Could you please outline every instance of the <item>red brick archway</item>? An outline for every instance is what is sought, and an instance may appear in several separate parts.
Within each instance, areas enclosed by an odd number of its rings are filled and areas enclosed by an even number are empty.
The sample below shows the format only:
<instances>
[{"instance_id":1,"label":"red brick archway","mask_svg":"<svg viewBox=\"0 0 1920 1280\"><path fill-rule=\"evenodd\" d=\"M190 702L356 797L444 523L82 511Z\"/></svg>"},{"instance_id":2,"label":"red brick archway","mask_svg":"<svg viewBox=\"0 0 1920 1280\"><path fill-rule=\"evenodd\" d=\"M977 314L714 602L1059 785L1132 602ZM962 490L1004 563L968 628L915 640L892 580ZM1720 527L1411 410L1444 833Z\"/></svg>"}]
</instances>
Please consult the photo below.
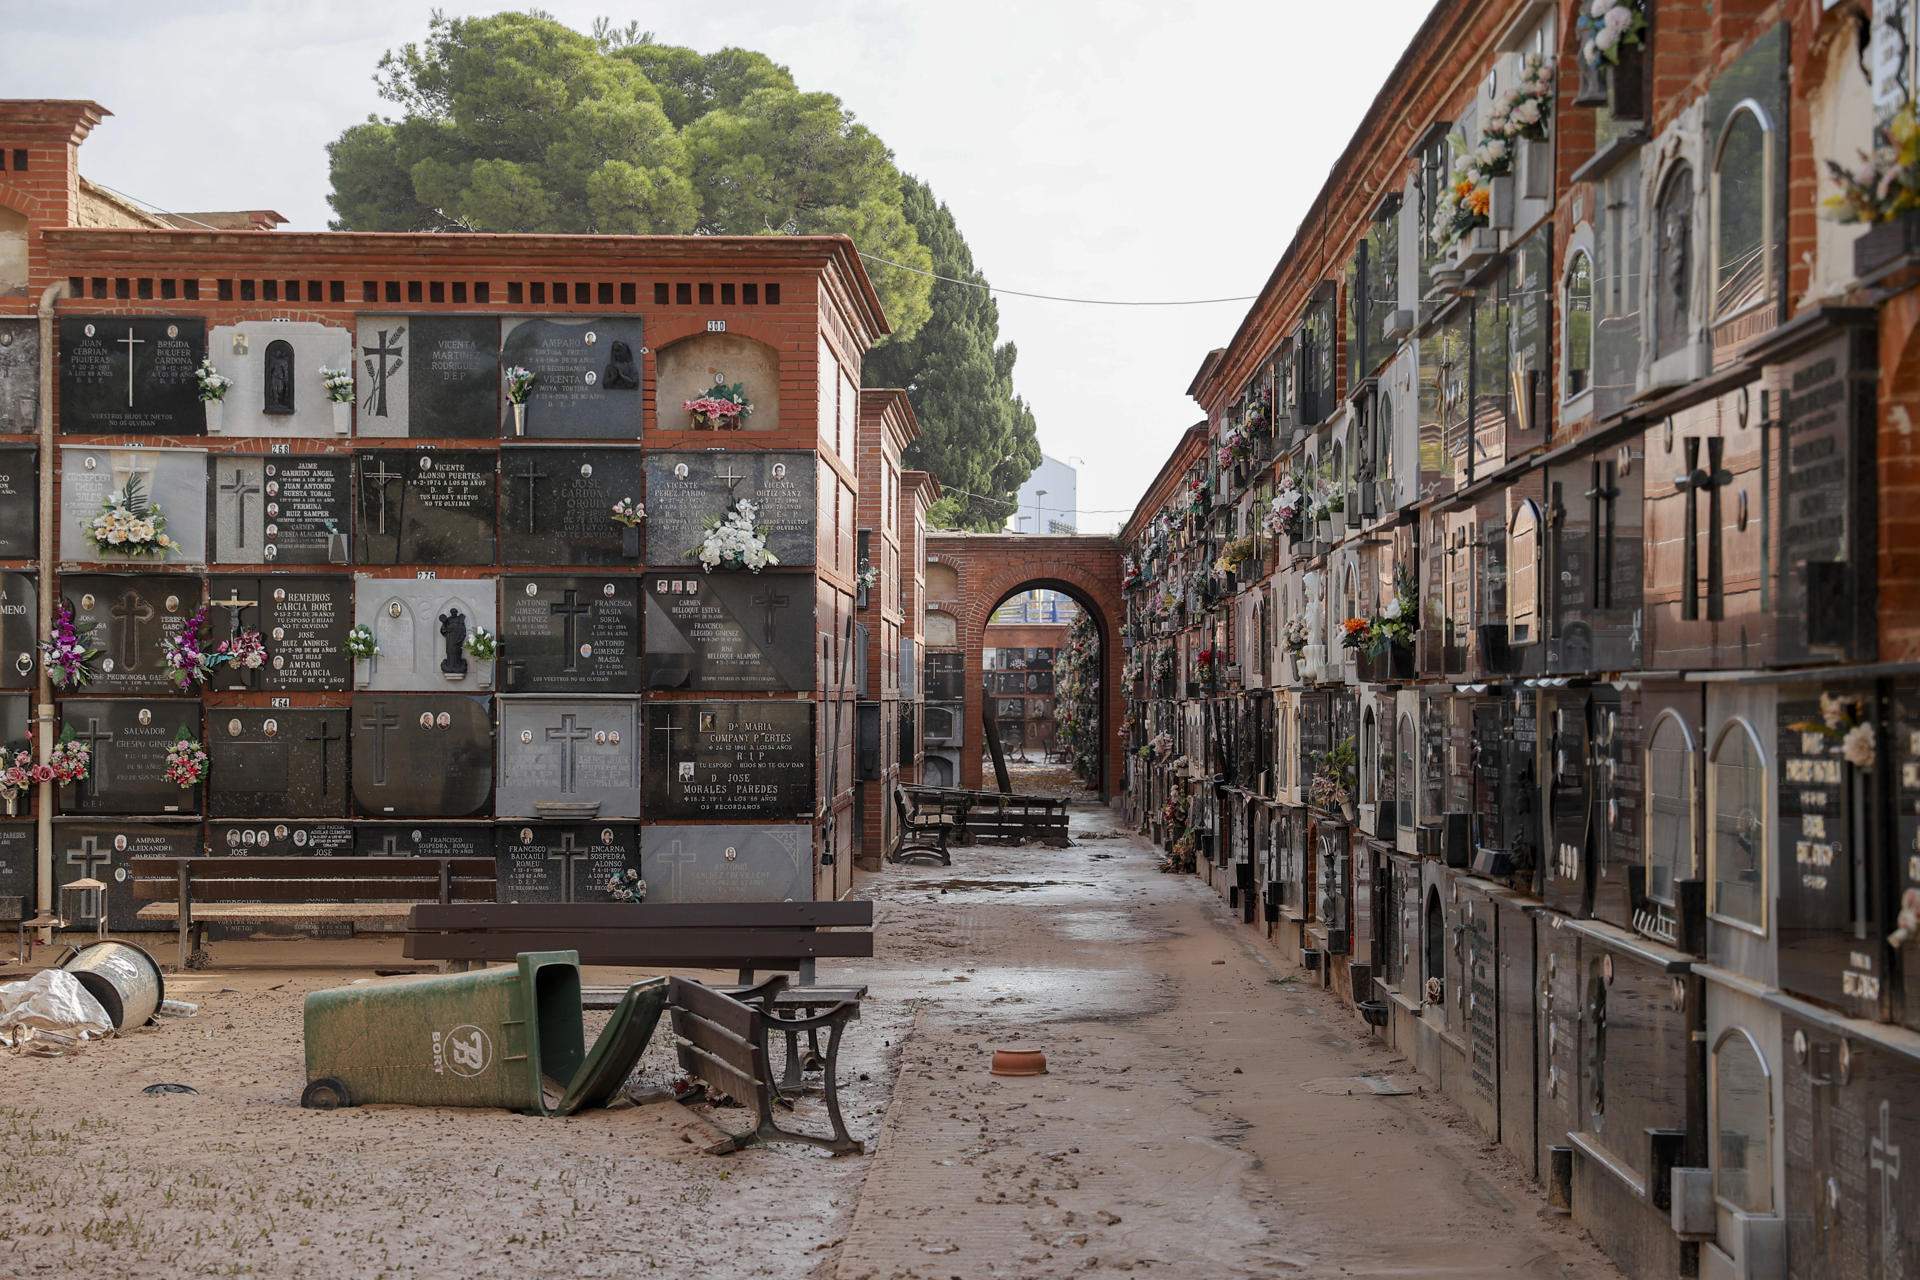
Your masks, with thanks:
<instances>
[{"instance_id":1,"label":"red brick archway","mask_svg":"<svg viewBox=\"0 0 1920 1280\"><path fill-rule=\"evenodd\" d=\"M1051 588L1072 597L1092 616L1100 635L1102 670L1102 798L1117 794L1122 774L1124 703L1121 673L1124 659L1120 642L1122 550L1111 536L979 534L943 532L928 535L928 561L948 564L958 573L959 600L928 600L929 609L943 609L956 619L959 641L965 655L964 738L961 754L961 781L966 787L982 786L981 754L985 748L980 722L983 686L982 651L986 622L999 603L1022 588Z\"/></svg>"}]
</instances>

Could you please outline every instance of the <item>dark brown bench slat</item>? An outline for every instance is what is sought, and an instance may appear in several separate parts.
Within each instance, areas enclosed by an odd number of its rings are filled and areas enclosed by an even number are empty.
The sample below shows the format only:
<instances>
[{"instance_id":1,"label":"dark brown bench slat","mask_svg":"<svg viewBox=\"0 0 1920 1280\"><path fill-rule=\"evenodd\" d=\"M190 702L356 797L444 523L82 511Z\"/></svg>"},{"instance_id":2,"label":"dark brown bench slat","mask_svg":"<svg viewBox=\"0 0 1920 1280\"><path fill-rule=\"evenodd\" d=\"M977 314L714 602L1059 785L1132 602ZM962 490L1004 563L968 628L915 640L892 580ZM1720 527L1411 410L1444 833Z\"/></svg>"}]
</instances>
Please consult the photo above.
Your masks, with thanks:
<instances>
[{"instance_id":1,"label":"dark brown bench slat","mask_svg":"<svg viewBox=\"0 0 1920 1280\"><path fill-rule=\"evenodd\" d=\"M517 929L547 930L609 928L657 930L760 927L779 928L872 927L875 907L870 899L814 902L648 904L606 903L452 905L421 903L413 918L412 927L424 930Z\"/></svg>"},{"instance_id":2,"label":"dark brown bench slat","mask_svg":"<svg viewBox=\"0 0 1920 1280\"><path fill-rule=\"evenodd\" d=\"M408 958L426 960L508 960L525 951L576 949L583 964L618 965L680 964L693 967L770 968L818 958L870 958L874 952L871 932L823 932L758 929L687 931L665 929L644 931L595 929L550 931L509 929L468 932L422 931L410 919L402 953Z\"/></svg>"}]
</instances>

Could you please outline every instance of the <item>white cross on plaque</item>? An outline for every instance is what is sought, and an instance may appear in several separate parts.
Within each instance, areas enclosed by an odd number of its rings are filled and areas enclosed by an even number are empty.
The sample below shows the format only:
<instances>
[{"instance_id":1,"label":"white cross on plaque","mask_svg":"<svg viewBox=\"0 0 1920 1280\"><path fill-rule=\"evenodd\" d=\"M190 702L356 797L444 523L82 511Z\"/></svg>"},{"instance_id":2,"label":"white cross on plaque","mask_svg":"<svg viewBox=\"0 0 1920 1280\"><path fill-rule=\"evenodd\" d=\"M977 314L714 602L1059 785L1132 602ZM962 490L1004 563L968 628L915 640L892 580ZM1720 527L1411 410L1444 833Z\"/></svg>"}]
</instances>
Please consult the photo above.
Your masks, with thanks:
<instances>
[{"instance_id":1,"label":"white cross on plaque","mask_svg":"<svg viewBox=\"0 0 1920 1280\"><path fill-rule=\"evenodd\" d=\"M144 344L146 340L135 338L133 326L129 326L126 337L117 341L118 345L126 346L128 353L128 407L132 408L134 404L134 366L135 346Z\"/></svg>"}]
</instances>

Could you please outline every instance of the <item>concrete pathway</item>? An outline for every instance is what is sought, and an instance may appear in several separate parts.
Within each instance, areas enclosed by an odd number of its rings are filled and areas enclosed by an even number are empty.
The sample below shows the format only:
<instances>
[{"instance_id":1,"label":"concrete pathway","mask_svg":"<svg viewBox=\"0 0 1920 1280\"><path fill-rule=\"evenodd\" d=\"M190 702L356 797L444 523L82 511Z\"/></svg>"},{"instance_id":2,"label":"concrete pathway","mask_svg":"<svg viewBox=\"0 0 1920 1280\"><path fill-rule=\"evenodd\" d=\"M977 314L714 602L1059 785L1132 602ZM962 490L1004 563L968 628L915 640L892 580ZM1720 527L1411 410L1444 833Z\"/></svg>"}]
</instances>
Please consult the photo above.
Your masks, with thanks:
<instances>
[{"instance_id":1,"label":"concrete pathway","mask_svg":"<svg viewBox=\"0 0 1920 1280\"><path fill-rule=\"evenodd\" d=\"M890 869L870 880L881 950L868 974L876 995L914 1008L892 1096L847 1236L819 1272L845 1280L1056 1275L1612 1277L1618 1273L1529 1187L1448 1101L1419 1092L1390 1097L1350 1078L1392 1076L1418 1088L1408 1066L1371 1039L1365 1025L1236 921L1198 880L1158 874L1151 849L1122 833L1106 810L1080 810L1072 850L956 850L954 868ZM996 1079L987 1072L993 1047L1032 1044L1047 1051L1051 1074L1035 1079Z\"/></svg>"}]
</instances>

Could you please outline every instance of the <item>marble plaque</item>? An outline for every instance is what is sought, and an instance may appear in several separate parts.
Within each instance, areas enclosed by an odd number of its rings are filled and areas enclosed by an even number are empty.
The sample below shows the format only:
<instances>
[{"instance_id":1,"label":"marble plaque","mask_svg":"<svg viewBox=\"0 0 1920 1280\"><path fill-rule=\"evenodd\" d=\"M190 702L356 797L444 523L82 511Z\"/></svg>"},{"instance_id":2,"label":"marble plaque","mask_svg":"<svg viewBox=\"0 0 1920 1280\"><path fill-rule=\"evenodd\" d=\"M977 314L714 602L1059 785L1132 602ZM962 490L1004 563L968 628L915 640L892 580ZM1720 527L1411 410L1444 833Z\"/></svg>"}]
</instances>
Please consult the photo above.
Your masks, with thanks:
<instances>
[{"instance_id":1,"label":"marble plaque","mask_svg":"<svg viewBox=\"0 0 1920 1280\"><path fill-rule=\"evenodd\" d=\"M350 564L352 461L344 456L272 456L220 455L211 460L215 563L309 564Z\"/></svg>"},{"instance_id":2,"label":"marble plaque","mask_svg":"<svg viewBox=\"0 0 1920 1280\"><path fill-rule=\"evenodd\" d=\"M810 574L745 573L653 572L641 579L646 606L645 632L648 688L762 691L804 691L813 688L814 580Z\"/></svg>"},{"instance_id":3,"label":"marble plaque","mask_svg":"<svg viewBox=\"0 0 1920 1280\"><path fill-rule=\"evenodd\" d=\"M195 372L206 352L206 325L201 319L97 316L63 318L59 323L59 402L61 431L68 434L189 436L205 434L205 418Z\"/></svg>"},{"instance_id":4,"label":"marble plaque","mask_svg":"<svg viewBox=\"0 0 1920 1280\"><path fill-rule=\"evenodd\" d=\"M698 818L772 819L811 815L814 807L812 702L651 702L646 709L647 736L644 786L649 818Z\"/></svg>"},{"instance_id":5,"label":"marble plaque","mask_svg":"<svg viewBox=\"0 0 1920 1280\"><path fill-rule=\"evenodd\" d=\"M69 730L92 749L89 777L60 787L61 811L71 814L187 814L197 812L200 787L183 789L166 779L166 758L171 745L183 735L198 739L201 733L201 703L190 699L68 698L59 704L60 733Z\"/></svg>"},{"instance_id":6,"label":"marble plaque","mask_svg":"<svg viewBox=\"0 0 1920 1280\"><path fill-rule=\"evenodd\" d=\"M1864 944L1862 938L1890 932L1872 917L1879 873L1858 835L1870 820L1856 810L1865 792L1865 779L1857 783L1837 744L1820 733L1800 726L1823 724L1816 688L1802 685L1804 700L1781 699L1777 708L1777 746L1779 838L1783 854L1775 899L1779 986L1863 1018L1878 1018L1885 973L1885 947ZM1835 684L1821 690L1839 696L1855 695L1871 707L1871 689Z\"/></svg>"},{"instance_id":7,"label":"marble plaque","mask_svg":"<svg viewBox=\"0 0 1920 1280\"><path fill-rule=\"evenodd\" d=\"M311 322L273 320L214 327L209 336L209 352L214 366L234 383L223 398L218 430L208 433L228 437L283 437L328 438L345 437L350 429L350 413L336 414L325 388L321 369L352 370L352 336L342 327Z\"/></svg>"},{"instance_id":8,"label":"marble plaque","mask_svg":"<svg viewBox=\"0 0 1920 1280\"><path fill-rule=\"evenodd\" d=\"M86 644L98 650L93 680L83 688L88 693L160 693L181 691L164 659L165 643L179 636L203 600L203 584L197 576L158 574L79 574L62 576L60 583L63 598L73 612L74 626ZM205 630L201 639L212 644Z\"/></svg>"},{"instance_id":9,"label":"marble plaque","mask_svg":"<svg viewBox=\"0 0 1920 1280\"><path fill-rule=\"evenodd\" d=\"M489 698L448 694L363 693L354 698L350 750L354 798L361 813L377 817L469 817L484 811L492 794L493 733Z\"/></svg>"},{"instance_id":10,"label":"marble plaque","mask_svg":"<svg viewBox=\"0 0 1920 1280\"><path fill-rule=\"evenodd\" d=\"M0 689L28 689L37 685L38 601L35 577L23 572L0 571Z\"/></svg>"},{"instance_id":11,"label":"marble plaque","mask_svg":"<svg viewBox=\"0 0 1920 1280\"><path fill-rule=\"evenodd\" d=\"M356 686L361 689L479 691L492 689L495 661L475 658L465 651L465 643L477 628L497 633L495 591L492 579L416 579L378 578L361 575L355 578L356 620L372 629L379 650L372 659L356 662Z\"/></svg>"},{"instance_id":12,"label":"marble plaque","mask_svg":"<svg viewBox=\"0 0 1920 1280\"><path fill-rule=\"evenodd\" d=\"M346 709L214 708L208 712L207 748L209 756L207 810L210 817L345 817L347 813L347 731L349 714Z\"/></svg>"},{"instance_id":13,"label":"marble plaque","mask_svg":"<svg viewBox=\"0 0 1920 1280\"><path fill-rule=\"evenodd\" d=\"M361 451L357 456L357 516L361 564L492 564L495 559L495 512L497 469L494 453L475 451Z\"/></svg>"},{"instance_id":14,"label":"marble plaque","mask_svg":"<svg viewBox=\"0 0 1920 1280\"><path fill-rule=\"evenodd\" d=\"M109 449L69 446L61 450L59 556L64 561L127 563L143 568L177 564L205 564L208 551L207 533L208 457L204 451L171 449ZM109 494L123 490L130 479L137 479L142 494L165 520L164 532L174 544L163 556L132 557L98 547L85 535Z\"/></svg>"},{"instance_id":15,"label":"marble plaque","mask_svg":"<svg viewBox=\"0 0 1920 1280\"><path fill-rule=\"evenodd\" d=\"M355 853L355 828L347 822L312 822L259 821L255 822L209 822L206 844L207 853L216 856L349 856Z\"/></svg>"},{"instance_id":16,"label":"marble plaque","mask_svg":"<svg viewBox=\"0 0 1920 1280\"><path fill-rule=\"evenodd\" d=\"M31 434L37 432L38 424L40 346L37 320L27 317L0 319L0 434Z\"/></svg>"},{"instance_id":17,"label":"marble plaque","mask_svg":"<svg viewBox=\"0 0 1920 1280\"><path fill-rule=\"evenodd\" d=\"M646 456L646 561L651 566L698 564L697 550L709 521L723 517L740 498L752 499L757 509L756 525L766 528L768 547L785 567L814 564L817 524L815 456L809 452L662 452Z\"/></svg>"},{"instance_id":18,"label":"marble plaque","mask_svg":"<svg viewBox=\"0 0 1920 1280\"><path fill-rule=\"evenodd\" d=\"M501 481L504 487L500 532L504 562L517 565L585 566L635 564L640 554L640 528L620 525L611 518L612 506L622 499L641 500L642 456L635 447L576 448L547 446L507 446L500 451Z\"/></svg>"},{"instance_id":19,"label":"marble plaque","mask_svg":"<svg viewBox=\"0 0 1920 1280\"><path fill-rule=\"evenodd\" d=\"M37 450L31 445L0 445L0 559L30 559L36 555L38 544L38 491ZM4 395L4 385L0 385L0 395Z\"/></svg>"},{"instance_id":20,"label":"marble plaque","mask_svg":"<svg viewBox=\"0 0 1920 1280\"><path fill-rule=\"evenodd\" d=\"M534 372L536 379L524 413L524 435L535 439L639 439L642 434L642 365L645 350L640 317L565 319L540 318L504 320L500 360L501 368L520 366ZM500 435L510 437L517 433L511 404L502 404Z\"/></svg>"},{"instance_id":21,"label":"marble plaque","mask_svg":"<svg viewBox=\"0 0 1920 1280\"><path fill-rule=\"evenodd\" d=\"M583 699L513 698L500 701L499 780L495 811L502 817L597 818L639 817L639 706L637 698Z\"/></svg>"},{"instance_id":22,"label":"marble plaque","mask_svg":"<svg viewBox=\"0 0 1920 1280\"><path fill-rule=\"evenodd\" d=\"M610 884L616 879L627 885L626 871L641 869L637 829L632 823L502 824L497 831L496 858L497 900L504 903L610 902Z\"/></svg>"},{"instance_id":23,"label":"marble plaque","mask_svg":"<svg viewBox=\"0 0 1920 1280\"><path fill-rule=\"evenodd\" d=\"M0 920L9 922L24 918L30 918L35 914L37 853L36 829L32 823L23 821L0 821Z\"/></svg>"},{"instance_id":24,"label":"marble plaque","mask_svg":"<svg viewBox=\"0 0 1920 1280\"><path fill-rule=\"evenodd\" d=\"M805 901L813 900L813 833L809 824L788 825L714 825L648 826L642 829L642 870L648 885L648 901L658 903Z\"/></svg>"},{"instance_id":25,"label":"marble plaque","mask_svg":"<svg viewBox=\"0 0 1920 1280\"><path fill-rule=\"evenodd\" d=\"M208 686L217 690L304 691L346 690L351 685L353 662L343 649L353 615L353 581L343 576L214 576L210 583L208 630L214 643L229 639L238 631L258 630L267 651L267 665L253 672L228 665L217 669Z\"/></svg>"},{"instance_id":26,"label":"marble plaque","mask_svg":"<svg viewBox=\"0 0 1920 1280\"><path fill-rule=\"evenodd\" d=\"M501 368L498 353L501 322L492 316L436 316L362 315L357 325L358 434L363 437L494 438L498 433Z\"/></svg>"},{"instance_id":27,"label":"marble plaque","mask_svg":"<svg viewBox=\"0 0 1920 1280\"><path fill-rule=\"evenodd\" d=\"M356 826L356 853L361 856L486 857L495 855L495 830L491 825L469 824L363 823Z\"/></svg>"},{"instance_id":28,"label":"marble plaque","mask_svg":"<svg viewBox=\"0 0 1920 1280\"><path fill-rule=\"evenodd\" d=\"M639 580L629 577L598 578L583 576L508 577L501 590L501 688L508 693L561 692L638 692L640 685L636 594Z\"/></svg>"},{"instance_id":29,"label":"marble plaque","mask_svg":"<svg viewBox=\"0 0 1920 1280\"><path fill-rule=\"evenodd\" d=\"M111 932L175 930L173 920L140 921L136 913L142 904L134 898L132 861L144 857L192 857L201 853L200 827L196 824L176 824L73 821L56 823L54 851L56 884L60 886L88 877L108 884L105 902L108 926ZM94 921L82 919L68 922L85 929L94 928Z\"/></svg>"}]
</instances>

